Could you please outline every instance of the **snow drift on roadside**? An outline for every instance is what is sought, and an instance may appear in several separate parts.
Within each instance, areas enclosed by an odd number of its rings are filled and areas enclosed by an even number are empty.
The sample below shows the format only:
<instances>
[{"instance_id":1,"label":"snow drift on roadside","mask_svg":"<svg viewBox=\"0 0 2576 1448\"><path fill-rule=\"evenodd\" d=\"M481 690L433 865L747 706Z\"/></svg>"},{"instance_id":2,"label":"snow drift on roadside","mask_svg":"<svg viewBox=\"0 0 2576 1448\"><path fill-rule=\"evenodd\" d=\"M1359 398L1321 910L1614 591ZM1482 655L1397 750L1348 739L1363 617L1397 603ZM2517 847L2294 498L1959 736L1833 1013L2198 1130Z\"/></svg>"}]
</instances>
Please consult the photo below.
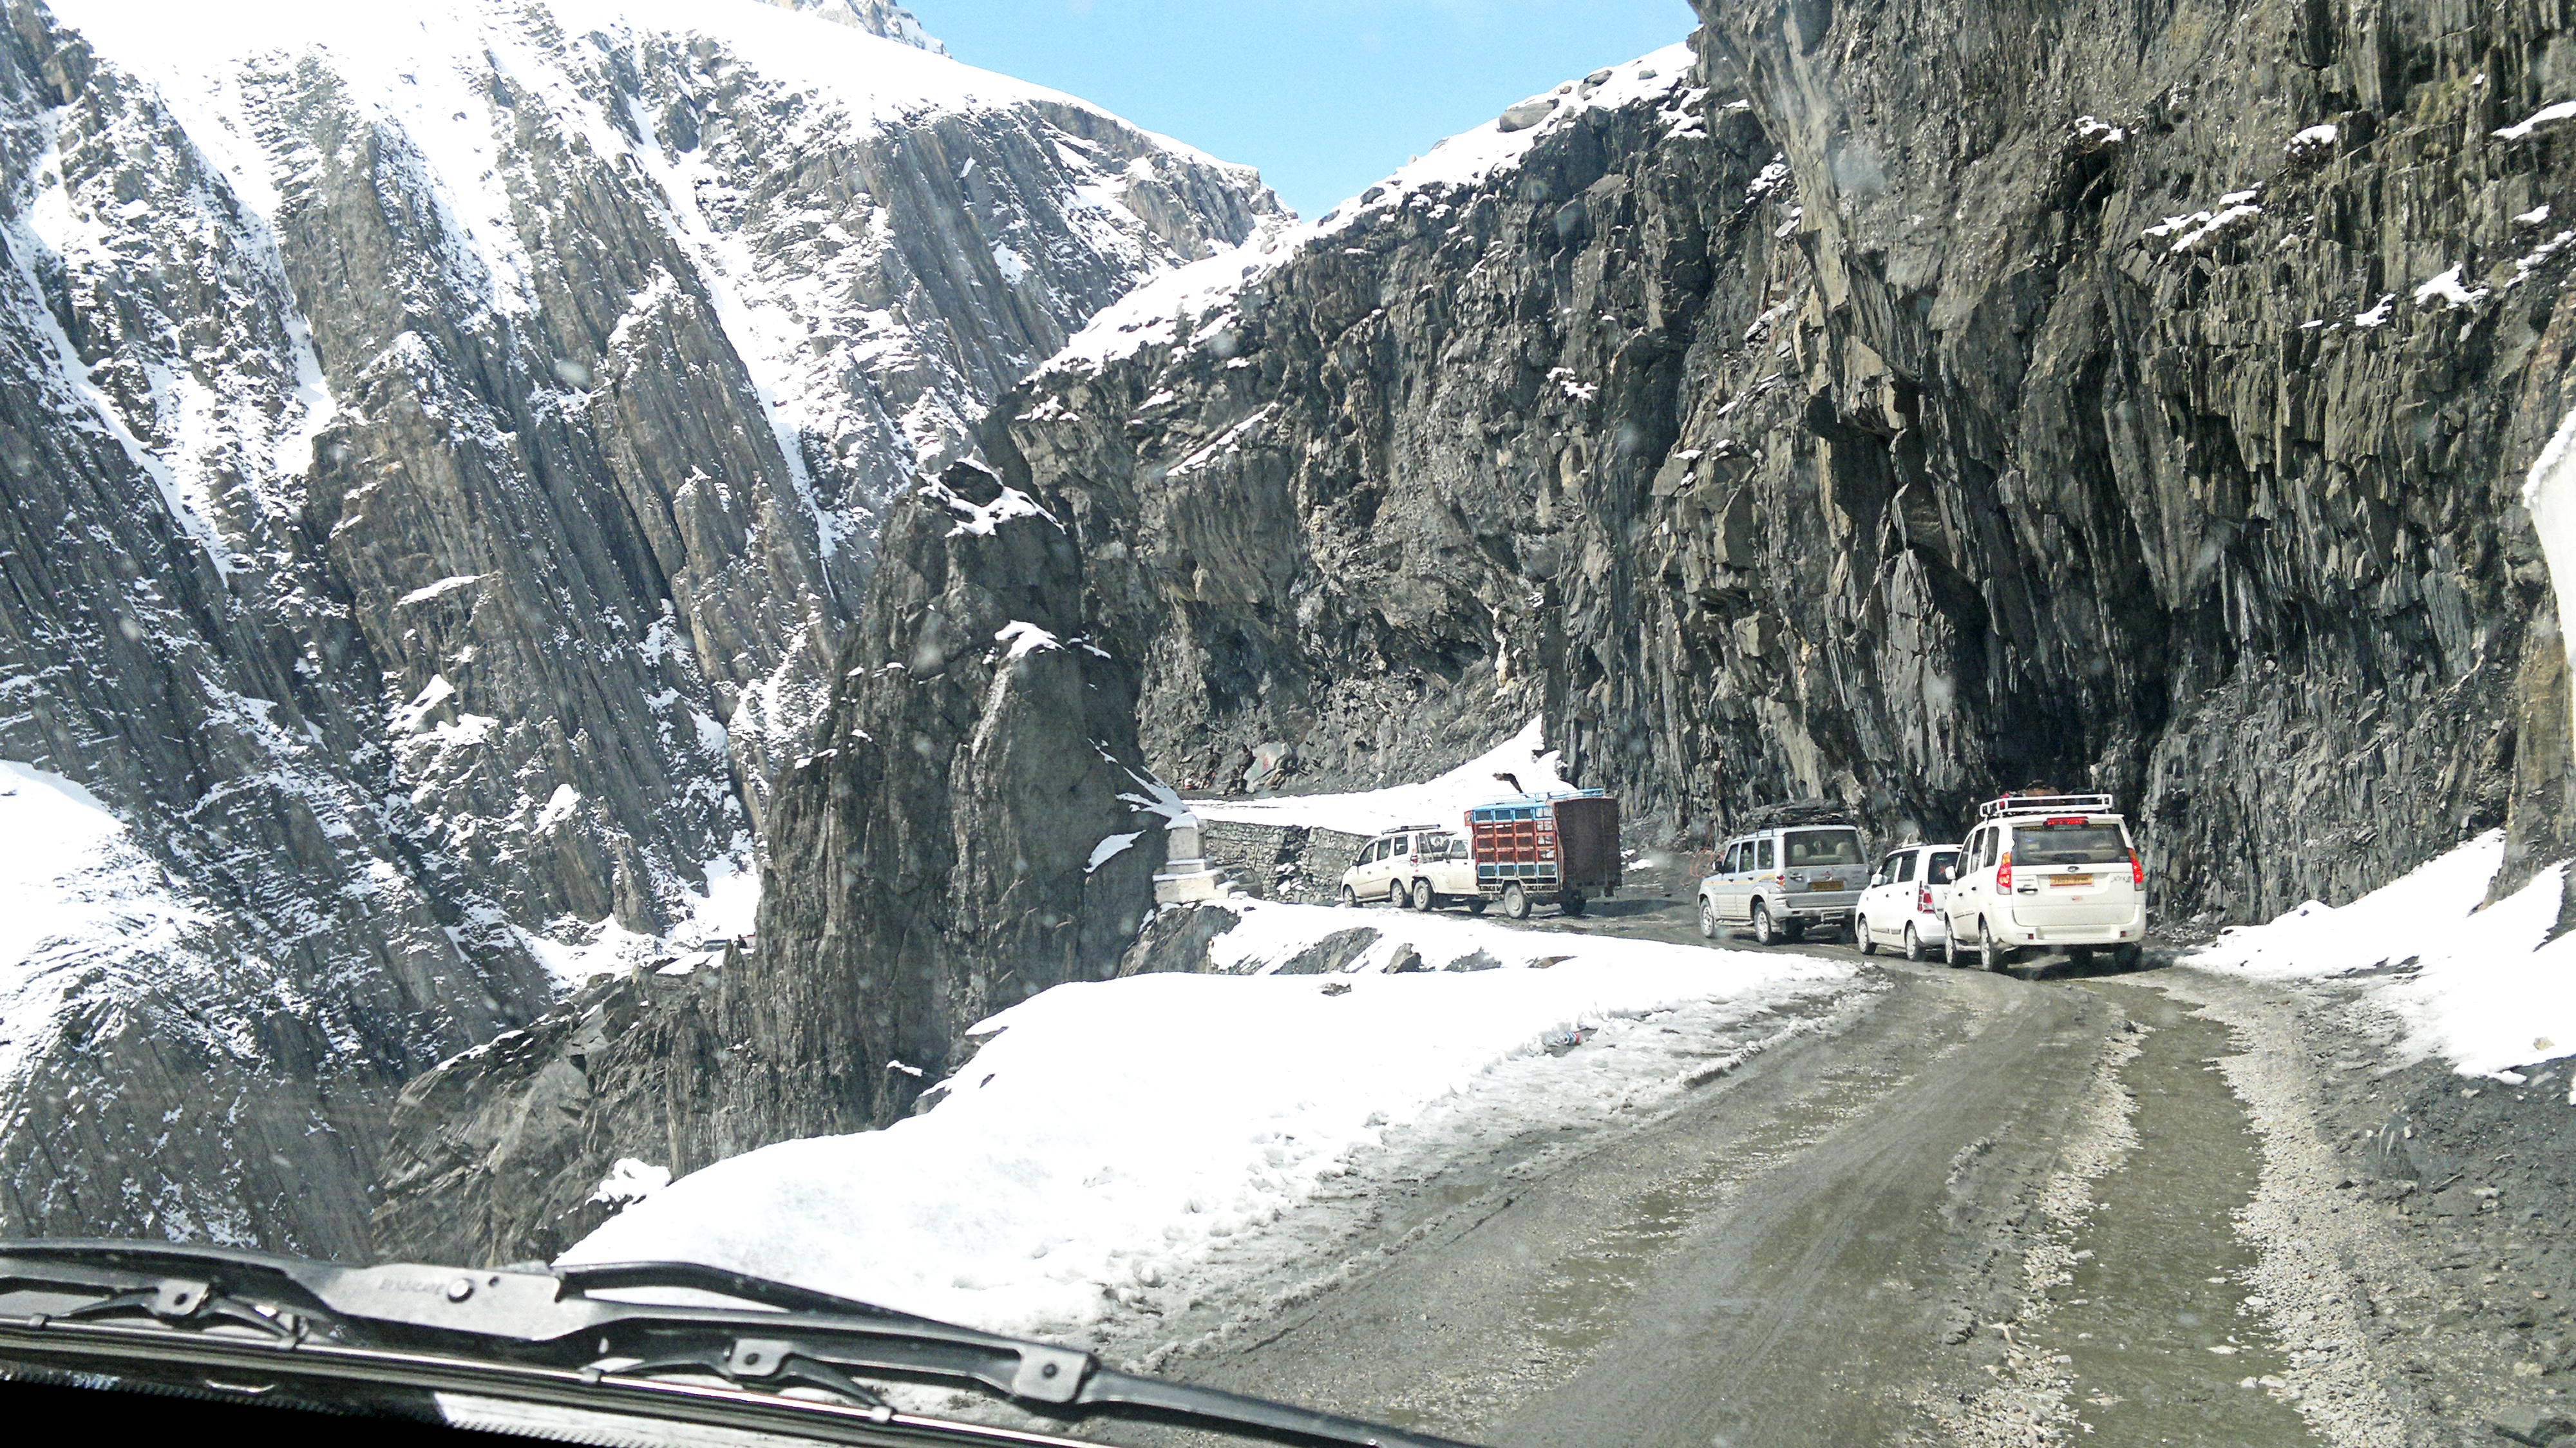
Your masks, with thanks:
<instances>
[{"instance_id":1,"label":"snow drift on roadside","mask_svg":"<svg viewBox=\"0 0 2576 1448\"><path fill-rule=\"evenodd\" d=\"M988 1038L934 1109L880 1132L782 1143L696 1171L629 1209L573 1248L566 1262L686 1257L990 1329L1057 1332L1098 1318L1112 1296L1186 1275L1213 1250L1267 1226L1345 1170L1348 1157L1470 1090L1498 1068L1548 1081L1485 1097L1552 1120L1598 1119L1639 1089L1612 1069L1649 1059L1676 1079L1680 1068L1642 1048L1673 1038L1642 1018L1671 1009L1726 1001L1738 1018L1853 979L1849 961L1518 932L1513 961L1578 947L1578 957L1553 967L1433 973L1253 977L1165 974L1056 987L985 1022L972 1034ZM1351 921L1349 912L1259 906L1310 925L1309 938ZM1602 1033L1560 1060L1541 1056L1550 1039L1590 1026ZM1481 928L1415 916L1405 928L1423 938Z\"/></svg>"},{"instance_id":2,"label":"snow drift on roadside","mask_svg":"<svg viewBox=\"0 0 2576 1448\"><path fill-rule=\"evenodd\" d=\"M2414 969L2369 978L2364 998L2402 1023L2402 1048L2417 1059L2434 1055L2454 1063L2463 1074L2494 1074L2510 1067L2576 1053L2576 935L2543 942L2557 919L2566 864L2555 865L2503 900L2480 909L2504 853L2504 833L2492 830L2340 909L2311 901L2265 925L2228 930L2218 941L2184 958L2192 966L2236 970L2273 980L2331 977L2414 961Z\"/></svg>"},{"instance_id":3,"label":"snow drift on roadside","mask_svg":"<svg viewBox=\"0 0 2576 1448\"><path fill-rule=\"evenodd\" d=\"M1189 808L1203 820L1331 829L1354 834L1371 834L1409 824L1456 824L1465 808L1511 795L1512 788L1495 777L1499 772L1513 775L1524 792L1545 796L1572 791L1560 774L1561 754L1542 748L1541 720L1535 718L1511 740L1429 781L1369 791L1245 800L1191 800Z\"/></svg>"}]
</instances>

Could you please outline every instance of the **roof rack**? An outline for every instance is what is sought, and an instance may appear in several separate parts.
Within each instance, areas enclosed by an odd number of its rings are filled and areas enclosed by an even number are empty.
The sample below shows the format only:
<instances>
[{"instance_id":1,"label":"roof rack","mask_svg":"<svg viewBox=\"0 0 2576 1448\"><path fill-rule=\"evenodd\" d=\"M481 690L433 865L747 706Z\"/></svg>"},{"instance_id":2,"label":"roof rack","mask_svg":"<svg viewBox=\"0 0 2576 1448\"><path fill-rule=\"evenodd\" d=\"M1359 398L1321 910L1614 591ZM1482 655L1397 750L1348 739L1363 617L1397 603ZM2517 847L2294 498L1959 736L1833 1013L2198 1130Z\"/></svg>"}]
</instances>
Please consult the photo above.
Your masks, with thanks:
<instances>
[{"instance_id":1,"label":"roof rack","mask_svg":"<svg viewBox=\"0 0 2576 1448\"><path fill-rule=\"evenodd\" d=\"M1741 811L1733 821L1733 831L1740 834L1779 828L1813 825L1847 825L1855 823L1848 807L1834 800L1806 799L1753 807Z\"/></svg>"},{"instance_id":2,"label":"roof rack","mask_svg":"<svg viewBox=\"0 0 2576 1448\"><path fill-rule=\"evenodd\" d=\"M2048 795L2009 795L1978 805L1977 818L1982 822L2004 817L2031 814L2116 813L2116 800L2109 794L2052 794Z\"/></svg>"}]
</instances>

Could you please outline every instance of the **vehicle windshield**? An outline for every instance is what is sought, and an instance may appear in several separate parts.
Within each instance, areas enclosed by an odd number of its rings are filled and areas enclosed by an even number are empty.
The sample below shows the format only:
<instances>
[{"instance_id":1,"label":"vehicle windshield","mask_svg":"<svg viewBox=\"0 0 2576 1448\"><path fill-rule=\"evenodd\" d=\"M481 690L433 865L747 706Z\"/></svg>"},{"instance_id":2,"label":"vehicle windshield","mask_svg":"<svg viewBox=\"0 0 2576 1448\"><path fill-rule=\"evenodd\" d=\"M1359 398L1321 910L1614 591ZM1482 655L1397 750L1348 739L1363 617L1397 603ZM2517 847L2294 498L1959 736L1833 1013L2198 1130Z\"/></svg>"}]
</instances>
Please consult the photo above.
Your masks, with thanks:
<instances>
[{"instance_id":1,"label":"vehicle windshield","mask_svg":"<svg viewBox=\"0 0 2576 1448\"><path fill-rule=\"evenodd\" d=\"M1859 865L1863 858L1861 841L1857 832L1850 829L1824 829L1788 832L1784 838L1785 866L1793 868L1814 866Z\"/></svg>"},{"instance_id":2,"label":"vehicle windshield","mask_svg":"<svg viewBox=\"0 0 2576 1448\"><path fill-rule=\"evenodd\" d=\"M2011 848L2017 864L2037 866L2128 862L2129 849L2124 830L2118 823L2097 823L2020 825L2014 829Z\"/></svg>"}]
</instances>

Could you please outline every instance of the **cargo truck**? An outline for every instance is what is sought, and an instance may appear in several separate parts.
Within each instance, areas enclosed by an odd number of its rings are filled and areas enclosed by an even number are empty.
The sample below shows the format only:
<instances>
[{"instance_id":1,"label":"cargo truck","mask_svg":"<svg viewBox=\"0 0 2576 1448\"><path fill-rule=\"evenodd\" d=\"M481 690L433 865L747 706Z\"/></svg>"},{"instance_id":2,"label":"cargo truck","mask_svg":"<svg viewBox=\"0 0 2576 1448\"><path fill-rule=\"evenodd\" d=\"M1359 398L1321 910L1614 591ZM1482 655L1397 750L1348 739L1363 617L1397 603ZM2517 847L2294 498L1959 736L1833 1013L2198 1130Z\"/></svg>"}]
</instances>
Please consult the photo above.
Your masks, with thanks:
<instances>
[{"instance_id":1,"label":"cargo truck","mask_svg":"<svg viewBox=\"0 0 2576 1448\"><path fill-rule=\"evenodd\" d=\"M1556 904L1564 914L1581 915L1589 898L1611 896L1622 882L1618 801L1599 790L1550 797L1516 796L1470 807L1458 827L1411 825L1371 839L1344 873L1338 898L1347 906L1377 900L1424 910L1460 902L1476 914L1497 903L1508 918L1525 919L1535 905Z\"/></svg>"}]
</instances>

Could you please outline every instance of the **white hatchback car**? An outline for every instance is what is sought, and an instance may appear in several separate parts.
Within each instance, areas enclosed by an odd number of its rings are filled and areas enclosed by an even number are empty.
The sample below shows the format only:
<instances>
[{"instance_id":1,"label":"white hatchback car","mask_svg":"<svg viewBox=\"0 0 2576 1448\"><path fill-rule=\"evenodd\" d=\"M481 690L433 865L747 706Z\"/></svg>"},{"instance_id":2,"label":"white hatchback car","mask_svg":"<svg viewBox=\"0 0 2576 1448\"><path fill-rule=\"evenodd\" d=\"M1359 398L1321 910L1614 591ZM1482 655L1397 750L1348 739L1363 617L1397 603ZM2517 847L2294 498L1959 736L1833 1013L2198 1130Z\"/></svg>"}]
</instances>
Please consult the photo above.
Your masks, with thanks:
<instances>
[{"instance_id":1,"label":"white hatchback car","mask_svg":"<svg viewBox=\"0 0 2576 1448\"><path fill-rule=\"evenodd\" d=\"M1947 932L1942 909L1960 857L1960 845L1910 845L1888 853L1879 863L1858 903L1854 929L1855 941L1863 954L1873 954L1882 947L1901 949L1908 960L1921 962L1946 944Z\"/></svg>"}]
</instances>

